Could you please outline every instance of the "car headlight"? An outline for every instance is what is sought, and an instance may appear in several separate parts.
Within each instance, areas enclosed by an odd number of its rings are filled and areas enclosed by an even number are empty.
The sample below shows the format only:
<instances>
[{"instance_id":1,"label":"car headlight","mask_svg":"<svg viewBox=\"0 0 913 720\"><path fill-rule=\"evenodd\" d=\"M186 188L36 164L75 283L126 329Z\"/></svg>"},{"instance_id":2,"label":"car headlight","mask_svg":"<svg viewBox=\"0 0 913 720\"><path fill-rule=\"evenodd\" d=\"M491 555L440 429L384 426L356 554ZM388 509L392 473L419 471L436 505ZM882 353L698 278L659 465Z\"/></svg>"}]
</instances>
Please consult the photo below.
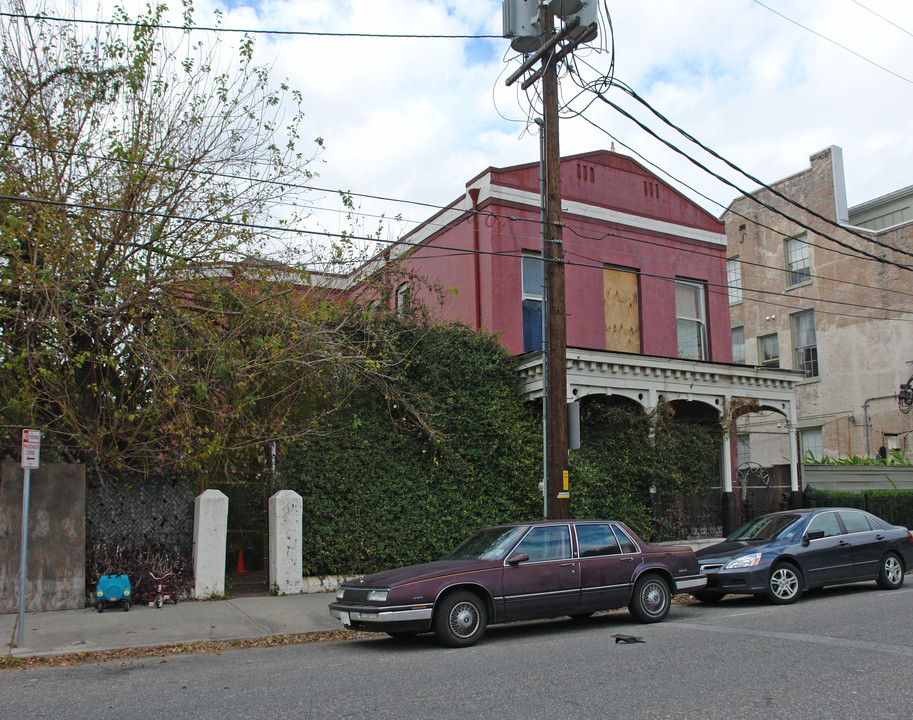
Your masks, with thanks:
<instances>
[{"instance_id":1,"label":"car headlight","mask_svg":"<svg viewBox=\"0 0 913 720\"><path fill-rule=\"evenodd\" d=\"M387 599L390 590L370 590L367 595L367 600L373 602L385 602Z\"/></svg>"},{"instance_id":2,"label":"car headlight","mask_svg":"<svg viewBox=\"0 0 913 720\"><path fill-rule=\"evenodd\" d=\"M724 569L737 569L757 566L759 564L762 554L760 553L753 553L755 554L746 555L736 558L725 565Z\"/></svg>"}]
</instances>

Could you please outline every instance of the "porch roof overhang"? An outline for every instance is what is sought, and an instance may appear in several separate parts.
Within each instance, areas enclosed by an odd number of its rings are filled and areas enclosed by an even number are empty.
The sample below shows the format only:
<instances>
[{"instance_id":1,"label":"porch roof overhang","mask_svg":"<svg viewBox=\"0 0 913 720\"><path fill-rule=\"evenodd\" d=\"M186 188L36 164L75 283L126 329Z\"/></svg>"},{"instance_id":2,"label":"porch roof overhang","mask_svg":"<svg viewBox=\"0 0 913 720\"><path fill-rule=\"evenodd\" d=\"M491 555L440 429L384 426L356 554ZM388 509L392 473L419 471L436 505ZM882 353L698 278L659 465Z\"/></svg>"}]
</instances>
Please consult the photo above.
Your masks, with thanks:
<instances>
[{"instance_id":1,"label":"porch roof overhang","mask_svg":"<svg viewBox=\"0 0 913 720\"><path fill-rule=\"evenodd\" d=\"M757 405L783 414L791 425L795 423L795 385L804 379L804 375L795 371L614 352L573 349L569 348L566 355L567 367L567 397L569 401L589 395L621 395L651 409L663 401L686 400L698 401L716 407L723 417L733 400L757 401ZM542 353L529 354L520 360L518 371L526 396L531 399L542 397L543 390Z\"/></svg>"}]
</instances>

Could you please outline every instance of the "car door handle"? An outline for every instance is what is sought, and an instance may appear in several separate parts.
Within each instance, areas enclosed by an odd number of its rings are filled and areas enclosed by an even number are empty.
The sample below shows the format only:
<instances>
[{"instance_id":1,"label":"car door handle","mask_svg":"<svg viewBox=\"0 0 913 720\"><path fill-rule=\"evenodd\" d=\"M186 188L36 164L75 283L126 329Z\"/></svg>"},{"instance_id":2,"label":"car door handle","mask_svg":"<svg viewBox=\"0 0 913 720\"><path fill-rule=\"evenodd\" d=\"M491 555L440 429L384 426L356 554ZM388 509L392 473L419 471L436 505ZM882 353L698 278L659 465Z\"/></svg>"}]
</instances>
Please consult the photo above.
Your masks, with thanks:
<instances>
[{"instance_id":1,"label":"car door handle","mask_svg":"<svg viewBox=\"0 0 913 720\"><path fill-rule=\"evenodd\" d=\"M633 562L633 557L622 557L620 560L620 561L625 562Z\"/></svg>"},{"instance_id":2,"label":"car door handle","mask_svg":"<svg viewBox=\"0 0 913 720\"><path fill-rule=\"evenodd\" d=\"M842 540L837 544L842 547L851 545L851 543Z\"/></svg>"},{"instance_id":3,"label":"car door handle","mask_svg":"<svg viewBox=\"0 0 913 720\"><path fill-rule=\"evenodd\" d=\"M561 567L573 567L577 564L572 562L570 563L563 563L562 562Z\"/></svg>"},{"instance_id":4,"label":"car door handle","mask_svg":"<svg viewBox=\"0 0 913 720\"><path fill-rule=\"evenodd\" d=\"M877 535L876 534L876 539L880 541L881 540L883 540L885 536L881 534Z\"/></svg>"}]
</instances>

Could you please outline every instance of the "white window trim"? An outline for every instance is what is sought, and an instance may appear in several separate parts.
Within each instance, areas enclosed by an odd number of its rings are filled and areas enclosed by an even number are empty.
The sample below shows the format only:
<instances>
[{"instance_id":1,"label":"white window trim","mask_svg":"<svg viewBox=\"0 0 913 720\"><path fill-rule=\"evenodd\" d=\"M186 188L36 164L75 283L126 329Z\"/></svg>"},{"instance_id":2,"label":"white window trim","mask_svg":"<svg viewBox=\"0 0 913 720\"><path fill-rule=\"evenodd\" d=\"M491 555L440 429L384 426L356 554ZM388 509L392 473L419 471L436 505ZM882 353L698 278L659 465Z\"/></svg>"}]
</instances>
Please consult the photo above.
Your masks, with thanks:
<instances>
[{"instance_id":1,"label":"white window trim","mask_svg":"<svg viewBox=\"0 0 913 720\"><path fill-rule=\"evenodd\" d=\"M690 280L682 278L676 278L675 282L676 288L676 293L679 285L690 287L697 290L698 296L697 306L699 313L699 317L685 317L679 315L677 299L675 309L676 325L680 321L693 322L698 324L700 331L698 340L699 344L698 351L699 358L686 358L688 359L709 360L709 355L707 329L706 291L705 284L699 281Z\"/></svg>"},{"instance_id":2,"label":"white window trim","mask_svg":"<svg viewBox=\"0 0 913 720\"><path fill-rule=\"evenodd\" d=\"M787 278L787 288L792 288L801 286L811 282L811 261L808 242L806 234L784 239L784 255ZM806 276L797 282L792 281L792 274L797 271L792 268L790 261L790 243L797 243L804 248L804 266L799 267L798 272L805 271Z\"/></svg>"},{"instance_id":3,"label":"white window trim","mask_svg":"<svg viewBox=\"0 0 913 720\"><path fill-rule=\"evenodd\" d=\"M743 302L742 289L742 279L740 257L727 258L727 283L729 303L731 305L737 304Z\"/></svg>"}]
</instances>

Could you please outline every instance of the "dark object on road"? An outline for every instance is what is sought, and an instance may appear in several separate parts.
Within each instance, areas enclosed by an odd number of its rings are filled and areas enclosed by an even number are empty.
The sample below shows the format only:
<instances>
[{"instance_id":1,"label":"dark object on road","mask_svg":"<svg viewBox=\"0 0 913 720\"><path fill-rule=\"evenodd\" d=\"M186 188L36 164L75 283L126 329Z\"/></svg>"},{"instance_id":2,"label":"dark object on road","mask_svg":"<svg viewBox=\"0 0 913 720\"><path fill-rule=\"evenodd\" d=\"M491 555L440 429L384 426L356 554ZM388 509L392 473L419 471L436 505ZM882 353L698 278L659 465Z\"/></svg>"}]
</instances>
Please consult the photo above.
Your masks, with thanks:
<instances>
[{"instance_id":1,"label":"dark object on road","mask_svg":"<svg viewBox=\"0 0 913 720\"><path fill-rule=\"evenodd\" d=\"M586 617L598 611L627 606L634 618L645 623L661 621L667 616L672 595L703 587L706 579L700 574L695 553L685 546L649 546L622 522L604 520L537 522L504 525L480 530L439 561L381 572L343 583L329 611L349 629L385 632L396 638L432 631L443 644L453 647L470 646L482 638L488 624L557 616Z\"/></svg>"},{"instance_id":2,"label":"dark object on road","mask_svg":"<svg viewBox=\"0 0 913 720\"><path fill-rule=\"evenodd\" d=\"M907 528L892 525L865 511L849 508L819 508L772 513L751 521L723 542L697 551L702 571L707 574L707 587L692 593L699 601L716 603L727 593L765 595L772 603L783 604L797 600L805 589L873 580L883 589L897 589L904 583L904 574L913 564L913 534Z\"/></svg>"},{"instance_id":3,"label":"dark object on road","mask_svg":"<svg viewBox=\"0 0 913 720\"><path fill-rule=\"evenodd\" d=\"M98 613L103 612L107 604L120 604L124 612L129 611L131 603L131 585L127 575L102 575L99 579L96 589L95 606Z\"/></svg>"},{"instance_id":4,"label":"dark object on road","mask_svg":"<svg viewBox=\"0 0 913 720\"><path fill-rule=\"evenodd\" d=\"M625 644L643 643L645 642L641 637L629 635L621 634L616 634L611 636L615 638L615 643L618 644L620 643Z\"/></svg>"}]
</instances>

